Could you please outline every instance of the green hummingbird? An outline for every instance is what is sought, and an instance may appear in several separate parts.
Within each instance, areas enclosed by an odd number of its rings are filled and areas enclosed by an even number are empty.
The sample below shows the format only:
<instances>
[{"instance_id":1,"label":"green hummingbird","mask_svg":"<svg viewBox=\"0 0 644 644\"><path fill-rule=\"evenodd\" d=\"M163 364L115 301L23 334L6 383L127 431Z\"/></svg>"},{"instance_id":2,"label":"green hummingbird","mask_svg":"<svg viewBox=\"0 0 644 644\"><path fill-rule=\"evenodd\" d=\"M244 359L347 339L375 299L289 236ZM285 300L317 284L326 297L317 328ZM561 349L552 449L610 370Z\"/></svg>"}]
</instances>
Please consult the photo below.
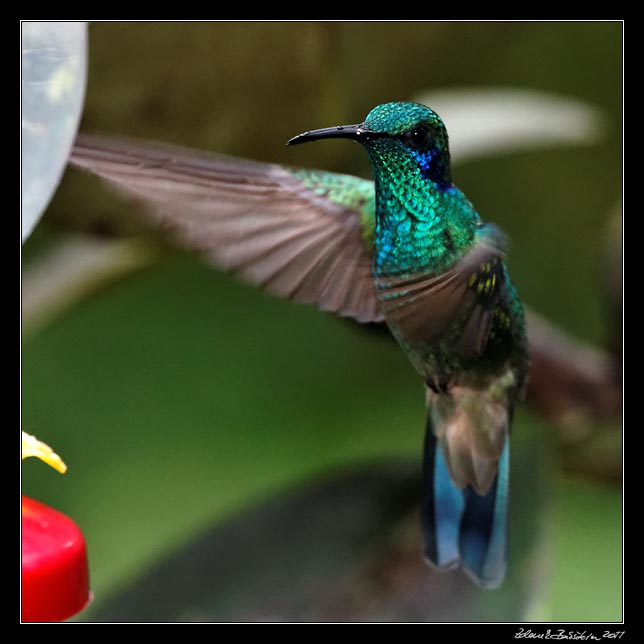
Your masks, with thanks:
<instances>
[{"instance_id":1,"label":"green hummingbird","mask_svg":"<svg viewBox=\"0 0 644 644\"><path fill-rule=\"evenodd\" d=\"M424 456L424 488L421 512L426 561L440 570L462 569L483 588L498 588L505 576L509 485L509 435L514 405L524 391L529 362L523 309L503 262L508 240L497 226L483 222L466 196L452 183L447 131L440 117L427 106L405 102L392 102L376 106L360 124L307 131L287 141L291 145L331 138L347 138L361 143L369 156L375 181L320 170L300 169L169 147L79 135L70 162L106 179L119 190L142 201L155 219L171 228L181 243L202 253L217 266L276 294L363 322L385 322L425 384L428 412Z\"/></svg>"}]
</instances>

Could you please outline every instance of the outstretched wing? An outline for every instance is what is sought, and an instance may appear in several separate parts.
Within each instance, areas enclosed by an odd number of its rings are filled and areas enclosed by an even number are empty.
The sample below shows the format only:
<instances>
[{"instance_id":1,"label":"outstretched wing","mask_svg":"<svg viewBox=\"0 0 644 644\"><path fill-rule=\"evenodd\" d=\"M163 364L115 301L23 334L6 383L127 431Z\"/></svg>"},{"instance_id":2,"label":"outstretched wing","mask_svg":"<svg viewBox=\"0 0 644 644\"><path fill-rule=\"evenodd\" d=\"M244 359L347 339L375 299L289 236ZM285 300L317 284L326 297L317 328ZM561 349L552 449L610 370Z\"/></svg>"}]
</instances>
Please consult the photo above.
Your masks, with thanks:
<instances>
[{"instance_id":1,"label":"outstretched wing","mask_svg":"<svg viewBox=\"0 0 644 644\"><path fill-rule=\"evenodd\" d=\"M449 269L440 274L422 274L399 278L379 280L378 295L383 313L402 330L407 340L433 342L457 320L461 323L461 332L454 348L464 356L478 356L483 352L490 332L497 305L505 283L506 275L503 260L506 242L503 234L496 226L489 224L478 228L471 249Z\"/></svg>"},{"instance_id":2,"label":"outstretched wing","mask_svg":"<svg viewBox=\"0 0 644 644\"><path fill-rule=\"evenodd\" d=\"M382 317L373 284L370 234L375 214L373 183L355 177L320 171L291 170L282 166L170 147L160 147L147 143L81 135L77 139L70 159L71 163L106 180L121 192L143 202L150 217L173 231L178 241L189 249L202 252L213 264L265 289L269 292L365 322L382 321Z\"/></svg>"}]
</instances>

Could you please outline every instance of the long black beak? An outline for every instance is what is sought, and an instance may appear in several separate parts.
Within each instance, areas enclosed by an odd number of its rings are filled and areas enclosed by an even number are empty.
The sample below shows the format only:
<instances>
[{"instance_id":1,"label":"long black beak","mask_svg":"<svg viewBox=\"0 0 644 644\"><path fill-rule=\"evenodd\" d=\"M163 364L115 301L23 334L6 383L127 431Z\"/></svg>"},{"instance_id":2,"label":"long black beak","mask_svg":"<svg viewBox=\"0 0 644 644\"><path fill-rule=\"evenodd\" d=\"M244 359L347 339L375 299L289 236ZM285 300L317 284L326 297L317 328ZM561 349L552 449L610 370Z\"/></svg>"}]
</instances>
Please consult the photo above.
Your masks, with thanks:
<instances>
[{"instance_id":1,"label":"long black beak","mask_svg":"<svg viewBox=\"0 0 644 644\"><path fill-rule=\"evenodd\" d=\"M364 140L378 135L378 133L371 131L362 124L346 125L323 128L305 132L290 139L286 145L295 145L323 139L334 138L346 138L358 141Z\"/></svg>"}]
</instances>

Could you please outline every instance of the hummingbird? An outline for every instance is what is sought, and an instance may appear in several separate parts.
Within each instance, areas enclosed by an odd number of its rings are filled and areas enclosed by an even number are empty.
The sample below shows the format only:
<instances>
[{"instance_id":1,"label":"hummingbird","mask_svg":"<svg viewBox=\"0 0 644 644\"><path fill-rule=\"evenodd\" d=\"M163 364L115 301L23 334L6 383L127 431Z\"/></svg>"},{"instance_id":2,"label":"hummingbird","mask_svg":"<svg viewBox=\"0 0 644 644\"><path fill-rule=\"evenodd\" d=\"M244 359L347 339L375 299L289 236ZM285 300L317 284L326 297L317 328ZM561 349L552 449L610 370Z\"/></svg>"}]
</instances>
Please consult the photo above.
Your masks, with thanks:
<instances>
[{"instance_id":1,"label":"hummingbird","mask_svg":"<svg viewBox=\"0 0 644 644\"><path fill-rule=\"evenodd\" d=\"M363 322L384 322L422 379L428 409L424 447L421 516L425 561L440 571L462 569L482 588L497 588L505 578L509 489L509 439L514 406L525 390L529 359L523 308L506 268L507 237L495 224L483 222L471 202L452 182L447 131L440 117L428 106L407 102L391 102L375 106L362 123L311 130L289 139L289 146L327 139L348 139L361 143L370 160L374 181L322 170L297 168L145 143L79 135L70 156L71 163L103 178L120 191L142 202L153 219L171 230L182 245L201 253L214 265L274 294Z\"/></svg>"}]
</instances>

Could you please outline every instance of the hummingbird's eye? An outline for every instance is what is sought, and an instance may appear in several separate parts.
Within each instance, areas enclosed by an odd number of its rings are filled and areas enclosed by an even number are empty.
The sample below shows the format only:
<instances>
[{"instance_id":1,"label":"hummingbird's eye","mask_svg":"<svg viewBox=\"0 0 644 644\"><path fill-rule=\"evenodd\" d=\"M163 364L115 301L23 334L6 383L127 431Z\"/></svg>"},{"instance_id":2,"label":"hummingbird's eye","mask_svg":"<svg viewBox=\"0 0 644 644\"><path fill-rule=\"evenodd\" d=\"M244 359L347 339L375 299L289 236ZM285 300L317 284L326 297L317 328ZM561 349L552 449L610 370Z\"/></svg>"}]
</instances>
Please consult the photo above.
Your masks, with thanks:
<instances>
[{"instance_id":1,"label":"hummingbird's eye","mask_svg":"<svg viewBox=\"0 0 644 644\"><path fill-rule=\"evenodd\" d=\"M426 147L430 141L430 133L428 128L422 124L408 131L404 136L406 143L412 147L417 149Z\"/></svg>"}]
</instances>

